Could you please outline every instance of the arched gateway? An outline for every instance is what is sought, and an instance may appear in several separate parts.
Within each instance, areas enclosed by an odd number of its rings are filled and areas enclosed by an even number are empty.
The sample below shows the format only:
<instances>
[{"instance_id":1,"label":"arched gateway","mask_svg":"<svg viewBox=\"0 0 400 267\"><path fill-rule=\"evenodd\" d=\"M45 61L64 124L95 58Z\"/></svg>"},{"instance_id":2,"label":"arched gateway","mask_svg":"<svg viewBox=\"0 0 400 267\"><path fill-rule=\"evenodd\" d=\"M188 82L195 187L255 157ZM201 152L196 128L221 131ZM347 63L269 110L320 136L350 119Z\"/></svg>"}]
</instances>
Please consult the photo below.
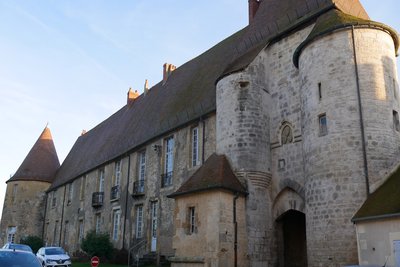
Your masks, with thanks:
<instances>
[{"instance_id":1,"label":"arched gateway","mask_svg":"<svg viewBox=\"0 0 400 267\"><path fill-rule=\"evenodd\" d=\"M278 263L280 267L306 267L307 265L306 227L306 223L304 211L304 200L297 192L292 189L287 187L279 193L274 202L273 211L275 222L275 234L277 242Z\"/></svg>"}]
</instances>

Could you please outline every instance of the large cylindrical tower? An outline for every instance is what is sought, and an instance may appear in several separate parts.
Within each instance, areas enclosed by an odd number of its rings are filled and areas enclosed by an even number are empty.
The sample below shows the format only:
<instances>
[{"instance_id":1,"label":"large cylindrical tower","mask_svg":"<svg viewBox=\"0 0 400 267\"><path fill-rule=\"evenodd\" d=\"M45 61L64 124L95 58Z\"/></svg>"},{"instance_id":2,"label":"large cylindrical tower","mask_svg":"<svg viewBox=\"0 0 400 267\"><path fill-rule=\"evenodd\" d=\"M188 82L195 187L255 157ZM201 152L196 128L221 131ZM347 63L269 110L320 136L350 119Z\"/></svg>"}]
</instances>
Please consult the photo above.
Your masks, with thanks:
<instances>
[{"instance_id":1,"label":"large cylindrical tower","mask_svg":"<svg viewBox=\"0 0 400 267\"><path fill-rule=\"evenodd\" d=\"M254 74L254 67L251 67L246 71L229 75L220 80L217 85L217 143L217 153L226 155L239 179L246 184L249 195L246 200L247 231L248 245L247 253L251 266L269 266L271 254L271 230L270 211L271 203L269 189L271 178L271 166L269 136L269 117L267 109L270 96L260 85L263 81L259 80L260 76Z\"/></svg>"},{"instance_id":2,"label":"large cylindrical tower","mask_svg":"<svg viewBox=\"0 0 400 267\"><path fill-rule=\"evenodd\" d=\"M42 237L44 220L46 207L46 192L50 186L60 165L51 134L50 129L46 127L16 172L7 182L7 188L1 220L0 229L0 243L13 242L20 242L21 238L29 236L37 236Z\"/></svg>"},{"instance_id":3,"label":"large cylindrical tower","mask_svg":"<svg viewBox=\"0 0 400 267\"><path fill-rule=\"evenodd\" d=\"M314 31L301 47L299 66L302 83L301 88L305 166L306 216L308 266L339 266L358 263L355 228L350 220L354 214L366 198L371 185L384 178L383 172L389 170L398 157L399 133L394 127L393 117L398 110L398 102L394 97L396 93L390 84L397 83L395 63L395 46L390 32L376 25L340 21L338 25L322 23L323 19L334 21L339 12L335 10L318 20ZM353 28L350 24L358 24L357 28Z\"/></svg>"}]
</instances>

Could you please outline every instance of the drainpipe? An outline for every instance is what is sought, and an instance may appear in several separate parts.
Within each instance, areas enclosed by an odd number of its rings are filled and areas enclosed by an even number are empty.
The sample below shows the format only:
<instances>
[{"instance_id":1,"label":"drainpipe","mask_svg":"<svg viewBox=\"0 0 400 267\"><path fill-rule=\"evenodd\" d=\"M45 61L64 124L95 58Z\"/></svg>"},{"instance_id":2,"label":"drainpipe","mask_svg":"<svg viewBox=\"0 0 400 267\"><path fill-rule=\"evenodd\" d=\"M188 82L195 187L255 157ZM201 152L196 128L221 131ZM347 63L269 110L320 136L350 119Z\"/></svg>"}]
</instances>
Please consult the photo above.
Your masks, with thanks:
<instances>
[{"instance_id":1,"label":"drainpipe","mask_svg":"<svg viewBox=\"0 0 400 267\"><path fill-rule=\"evenodd\" d=\"M359 108L360 124L361 133L362 141L363 154L364 168L366 187L366 191L367 197L368 197L370 193L369 178L368 166L367 157L366 145L365 136L365 131L363 119L362 106L361 100L360 83L359 73L357 59L356 48L355 39L354 28L354 24L352 27L352 35L353 49L355 66L356 82L357 88L358 104Z\"/></svg>"},{"instance_id":2,"label":"drainpipe","mask_svg":"<svg viewBox=\"0 0 400 267\"><path fill-rule=\"evenodd\" d=\"M128 201L129 191L130 173L130 163L131 165L130 153L128 156L128 164L127 181L126 191L125 208L125 213L123 227L123 238L122 242L123 244L122 249L126 248L125 247L125 241L126 223L127 217ZM129 243L128 250L130 246L130 244Z\"/></svg>"},{"instance_id":3,"label":"drainpipe","mask_svg":"<svg viewBox=\"0 0 400 267\"><path fill-rule=\"evenodd\" d=\"M200 122L202 122L202 165L204 164L205 156L205 121L202 116L201 118L200 116Z\"/></svg>"},{"instance_id":4,"label":"drainpipe","mask_svg":"<svg viewBox=\"0 0 400 267\"><path fill-rule=\"evenodd\" d=\"M42 239L44 242L45 231L46 219L47 213L48 197L48 193L46 193L45 200L45 204L44 215L42 229Z\"/></svg>"},{"instance_id":5,"label":"drainpipe","mask_svg":"<svg viewBox=\"0 0 400 267\"><path fill-rule=\"evenodd\" d=\"M58 246L62 245L61 244L62 231L63 227L63 219L64 213L65 203L66 189L67 185L65 185L64 188L64 196L63 200L62 211L60 223L60 230L59 239ZM71 184L68 185L71 186Z\"/></svg>"},{"instance_id":6,"label":"drainpipe","mask_svg":"<svg viewBox=\"0 0 400 267\"><path fill-rule=\"evenodd\" d=\"M236 206L236 202L239 197L239 193L237 192L236 191L235 196L233 199L233 214L234 232L234 267L237 267L237 253L238 243L237 239L238 234L237 231Z\"/></svg>"}]
</instances>

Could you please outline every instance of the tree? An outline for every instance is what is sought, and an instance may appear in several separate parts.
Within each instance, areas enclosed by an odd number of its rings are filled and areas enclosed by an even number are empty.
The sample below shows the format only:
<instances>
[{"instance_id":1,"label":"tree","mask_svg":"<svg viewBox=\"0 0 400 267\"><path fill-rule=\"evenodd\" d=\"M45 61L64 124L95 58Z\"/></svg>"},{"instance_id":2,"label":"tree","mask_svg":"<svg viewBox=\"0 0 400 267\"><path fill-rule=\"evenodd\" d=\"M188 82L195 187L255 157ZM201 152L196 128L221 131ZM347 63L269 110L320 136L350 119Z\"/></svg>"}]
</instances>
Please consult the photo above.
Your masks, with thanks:
<instances>
[{"instance_id":1,"label":"tree","mask_svg":"<svg viewBox=\"0 0 400 267\"><path fill-rule=\"evenodd\" d=\"M111 256L113 250L113 246L109 238L109 234L97 233L94 231L90 231L82 241L81 246L82 250L92 257L93 256L105 257L109 259Z\"/></svg>"},{"instance_id":2,"label":"tree","mask_svg":"<svg viewBox=\"0 0 400 267\"><path fill-rule=\"evenodd\" d=\"M42 247L44 243L42 239L40 237L36 236L29 236L21 238L20 243L23 244L29 245L35 254L41 247Z\"/></svg>"}]
</instances>

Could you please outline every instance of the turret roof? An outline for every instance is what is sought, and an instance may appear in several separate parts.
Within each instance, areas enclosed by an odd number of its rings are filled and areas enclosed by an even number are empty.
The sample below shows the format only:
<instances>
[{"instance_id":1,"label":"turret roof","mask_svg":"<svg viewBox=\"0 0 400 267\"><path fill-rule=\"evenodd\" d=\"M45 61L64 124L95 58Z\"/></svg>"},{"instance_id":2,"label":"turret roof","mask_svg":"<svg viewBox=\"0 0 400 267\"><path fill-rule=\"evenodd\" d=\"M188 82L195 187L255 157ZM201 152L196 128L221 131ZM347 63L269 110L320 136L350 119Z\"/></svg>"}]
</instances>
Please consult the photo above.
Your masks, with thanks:
<instances>
[{"instance_id":1,"label":"turret roof","mask_svg":"<svg viewBox=\"0 0 400 267\"><path fill-rule=\"evenodd\" d=\"M236 193L247 194L246 190L241 183L234 174L228 161L224 155L218 155L214 153L210 156L200 168L174 193L169 196L169 197L173 198L184 195L200 192L219 189L220 190L227 190Z\"/></svg>"},{"instance_id":2,"label":"turret roof","mask_svg":"<svg viewBox=\"0 0 400 267\"><path fill-rule=\"evenodd\" d=\"M50 129L46 127L41 134L16 172L7 182L18 181L43 181L51 183L54 180L56 172L60 166L59 160L56 152L51 133Z\"/></svg>"},{"instance_id":3,"label":"turret roof","mask_svg":"<svg viewBox=\"0 0 400 267\"><path fill-rule=\"evenodd\" d=\"M251 24L221 42L199 56L182 65L172 72L165 83L161 82L157 84L148 91L137 98L130 104L123 107L113 115L85 134L79 137L63 163L51 188L56 188L94 169L134 150L178 128L193 122L216 111L216 100L215 83L223 76L247 67L267 44L298 28L313 22L321 15L335 8L347 14L367 20L369 17L358 0L263 0Z\"/></svg>"}]
</instances>

